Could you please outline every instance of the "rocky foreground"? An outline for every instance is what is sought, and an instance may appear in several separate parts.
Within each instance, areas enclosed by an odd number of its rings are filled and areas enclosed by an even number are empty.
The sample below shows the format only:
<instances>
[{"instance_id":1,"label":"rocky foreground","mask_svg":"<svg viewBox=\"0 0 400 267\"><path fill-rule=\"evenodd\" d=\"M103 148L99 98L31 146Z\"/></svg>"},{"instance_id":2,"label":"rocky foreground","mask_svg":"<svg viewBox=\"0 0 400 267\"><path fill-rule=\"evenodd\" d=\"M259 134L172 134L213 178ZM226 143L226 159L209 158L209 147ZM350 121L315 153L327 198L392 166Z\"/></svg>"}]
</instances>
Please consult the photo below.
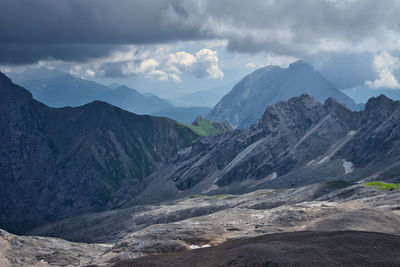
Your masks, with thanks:
<instances>
[{"instance_id":1,"label":"rocky foreground","mask_svg":"<svg viewBox=\"0 0 400 267\"><path fill-rule=\"evenodd\" d=\"M376 233L349 231L343 232L304 232L282 233L267 235L254 238L230 241L216 247L165 255L150 256L131 260L124 260L112 265L116 267L141 266L278 266L282 265L297 266L387 266L399 265L400 259L399 251L400 241L399 236Z\"/></svg>"},{"instance_id":2,"label":"rocky foreground","mask_svg":"<svg viewBox=\"0 0 400 267\"><path fill-rule=\"evenodd\" d=\"M172 266L177 265L184 266L195 260L199 266L213 266L231 264L243 266L245 262L259 266L301 262L317 265L365 263L392 265L400 262L400 190L382 190L359 183L352 184L341 181L334 181L290 189L265 189L242 195L226 195L200 196L154 205L135 207L79 216L66 219L57 223L37 228L30 232L30 236L16 236L2 231L0 237L2 266L83 266L87 265L104 266ZM35 237L39 235L53 237Z\"/></svg>"}]
</instances>

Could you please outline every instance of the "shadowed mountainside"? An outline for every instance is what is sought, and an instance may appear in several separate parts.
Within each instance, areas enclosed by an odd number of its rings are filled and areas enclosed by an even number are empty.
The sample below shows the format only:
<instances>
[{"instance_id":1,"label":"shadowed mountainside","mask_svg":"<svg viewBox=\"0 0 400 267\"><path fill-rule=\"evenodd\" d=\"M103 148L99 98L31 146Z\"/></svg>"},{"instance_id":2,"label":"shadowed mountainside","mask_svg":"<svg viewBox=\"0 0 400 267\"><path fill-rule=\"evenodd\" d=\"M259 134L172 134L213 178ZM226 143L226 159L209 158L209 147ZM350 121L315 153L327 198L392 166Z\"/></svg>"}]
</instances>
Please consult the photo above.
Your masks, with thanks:
<instances>
[{"instance_id":1,"label":"shadowed mountainside","mask_svg":"<svg viewBox=\"0 0 400 267\"><path fill-rule=\"evenodd\" d=\"M180 148L190 145L199 135L187 127L169 119L147 116L135 115L103 102L96 101L80 107L50 108L33 99L31 94L23 88L14 84L4 74L0 73L0 211L0 227L15 232L21 232L29 228L51 221L73 215L103 210L111 198L112 193L121 187L123 183L130 181L133 191L140 191L144 185L143 178L150 173L150 168L163 157L176 153Z\"/></svg>"}]
</instances>

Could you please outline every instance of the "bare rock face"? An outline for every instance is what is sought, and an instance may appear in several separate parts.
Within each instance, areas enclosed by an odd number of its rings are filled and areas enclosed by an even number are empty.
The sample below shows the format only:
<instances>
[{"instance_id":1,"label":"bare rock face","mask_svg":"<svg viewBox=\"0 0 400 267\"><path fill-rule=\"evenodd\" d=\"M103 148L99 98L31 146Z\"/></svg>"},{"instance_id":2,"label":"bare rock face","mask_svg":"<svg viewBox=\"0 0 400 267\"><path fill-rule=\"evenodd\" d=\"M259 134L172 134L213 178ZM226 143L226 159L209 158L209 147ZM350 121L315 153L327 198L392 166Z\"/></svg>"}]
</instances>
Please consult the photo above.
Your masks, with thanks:
<instances>
[{"instance_id":1,"label":"bare rock face","mask_svg":"<svg viewBox=\"0 0 400 267\"><path fill-rule=\"evenodd\" d=\"M29 92L13 83L0 72L0 228L19 233L38 225L77 214L104 210L113 192L120 188L123 181L130 180L135 181L135 190L140 191L144 183L143 178L150 173L150 168L162 158L175 153L181 148L189 145L198 135L191 130L169 119L135 115L103 102L98 101L76 108L50 108L34 100Z\"/></svg>"},{"instance_id":2,"label":"bare rock face","mask_svg":"<svg viewBox=\"0 0 400 267\"><path fill-rule=\"evenodd\" d=\"M280 101L286 101L293 97L306 93L311 95L320 102L324 102L328 97L333 97L353 111L360 109L353 100L339 90L312 67L304 62L299 61L291 64L288 68L283 69L277 66L269 66L261 68L248 75L244 78L226 95L217 103L207 116L209 120L220 121L227 120L235 128L242 129L246 129L259 121L268 105L276 103Z\"/></svg>"},{"instance_id":3,"label":"bare rock face","mask_svg":"<svg viewBox=\"0 0 400 267\"><path fill-rule=\"evenodd\" d=\"M126 205L157 202L161 200L195 194L240 193L247 192L260 188L283 188L300 186L328 180L341 180L356 181L367 178L389 180L395 182L400 180L398 173L400 156L399 140L400 136L400 102L391 100L383 96L370 99L364 112L352 112L333 98L328 98L323 105L307 94L268 106L259 122L248 130L236 130L220 135L196 139L191 148L180 152L175 158L163 163L162 167L149 176L149 185L137 196L130 195Z\"/></svg>"},{"instance_id":4,"label":"bare rock face","mask_svg":"<svg viewBox=\"0 0 400 267\"><path fill-rule=\"evenodd\" d=\"M80 266L88 264L102 255L110 246L105 244L89 244L68 242L64 240L56 238L35 237L27 236L17 236L4 231L0 229L0 266Z\"/></svg>"}]
</instances>

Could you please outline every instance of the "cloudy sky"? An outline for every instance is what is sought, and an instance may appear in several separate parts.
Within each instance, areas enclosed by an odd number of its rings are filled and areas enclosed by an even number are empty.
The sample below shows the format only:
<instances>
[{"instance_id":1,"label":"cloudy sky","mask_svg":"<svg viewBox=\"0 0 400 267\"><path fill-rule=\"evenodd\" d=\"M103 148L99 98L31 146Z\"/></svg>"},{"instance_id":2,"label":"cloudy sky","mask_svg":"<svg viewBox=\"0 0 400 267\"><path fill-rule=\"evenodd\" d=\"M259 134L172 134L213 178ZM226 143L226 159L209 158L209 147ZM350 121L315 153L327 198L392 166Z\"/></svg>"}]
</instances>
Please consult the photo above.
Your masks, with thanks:
<instances>
[{"instance_id":1,"label":"cloudy sky","mask_svg":"<svg viewBox=\"0 0 400 267\"><path fill-rule=\"evenodd\" d=\"M293 61L301 59L312 64L341 89L356 87L368 87L378 90L384 88L400 90L399 75L400 59L400 0L255 0L248 1L238 0L72 0L0 0L0 69L4 71L22 70L27 67L38 66L61 69L74 75L108 84L115 82L130 85L144 92L151 92L168 98L208 88L229 86L256 68L271 64L286 66Z\"/></svg>"}]
</instances>

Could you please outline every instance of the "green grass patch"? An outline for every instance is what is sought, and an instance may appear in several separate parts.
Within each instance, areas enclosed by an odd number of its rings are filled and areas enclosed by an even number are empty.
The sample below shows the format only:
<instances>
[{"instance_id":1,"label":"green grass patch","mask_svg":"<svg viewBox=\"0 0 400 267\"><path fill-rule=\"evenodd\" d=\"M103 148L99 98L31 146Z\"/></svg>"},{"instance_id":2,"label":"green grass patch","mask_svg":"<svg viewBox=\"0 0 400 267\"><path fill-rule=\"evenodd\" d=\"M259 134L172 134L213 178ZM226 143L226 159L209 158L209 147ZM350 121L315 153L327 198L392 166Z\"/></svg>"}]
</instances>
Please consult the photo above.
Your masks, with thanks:
<instances>
[{"instance_id":1,"label":"green grass patch","mask_svg":"<svg viewBox=\"0 0 400 267\"><path fill-rule=\"evenodd\" d=\"M178 122L180 125L186 127L190 129L197 134L201 136L206 136L219 134L225 132L221 129L217 129L217 123L215 122L210 121L202 117L199 117L196 121L196 125L188 125L184 123Z\"/></svg>"},{"instance_id":2,"label":"green grass patch","mask_svg":"<svg viewBox=\"0 0 400 267\"><path fill-rule=\"evenodd\" d=\"M379 190L400 190L400 183L396 184L384 183L386 182L380 181L371 181L373 182L366 183L363 185L373 187L378 189Z\"/></svg>"},{"instance_id":3,"label":"green grass patch","mask_svg":"<svg viewBox=\"0 0 400 267\"><path fill-rule=\"evenodd\" d=\"M342 189L353 185L354 184L343 180L333 180L331 181L326 182L327 185L332 188L338 189Z\"/></svg>"},{"instance_id":4,"label":"green grass patch","mask_svg":"<svg viewBox=\"0 0 400 267\"><path fill-rule=\"evenodd\" d=\"M221 199L232 198L235 196L228 194L219 194L215 195L209 196L210 198L215 199Z\"/></svg>"}]
</instances>

